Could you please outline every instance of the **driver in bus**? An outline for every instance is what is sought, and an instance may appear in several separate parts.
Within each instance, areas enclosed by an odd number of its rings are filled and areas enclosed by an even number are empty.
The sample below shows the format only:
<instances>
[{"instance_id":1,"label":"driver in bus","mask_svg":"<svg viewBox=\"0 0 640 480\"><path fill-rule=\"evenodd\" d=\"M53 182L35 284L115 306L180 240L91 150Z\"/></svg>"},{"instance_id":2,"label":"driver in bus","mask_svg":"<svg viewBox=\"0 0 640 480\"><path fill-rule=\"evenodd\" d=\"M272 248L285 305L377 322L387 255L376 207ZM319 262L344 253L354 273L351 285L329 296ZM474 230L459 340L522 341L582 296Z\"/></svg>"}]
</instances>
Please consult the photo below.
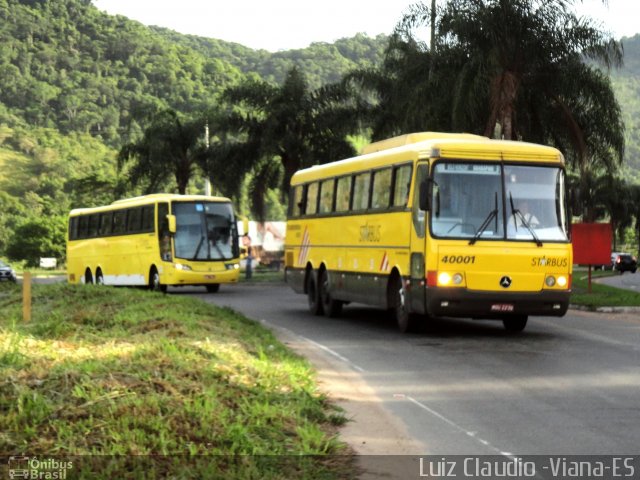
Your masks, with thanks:
<instances>
[{"instance_id":1,"label":"driver in bus","mask_svg":"<svg viewBox=\"0 0 640 480\"><path fill-rule=\"evenodd\" d=\"M516 232L520 228L526 228L526 224L531 228L535 228L539 226L540 222L531 210L529 202L526 200L524 200L519 203L518 211L519 209L520 214L516 213L516 210L512 213L509 226L513 228Z\"/></svg>"}]
</instances>

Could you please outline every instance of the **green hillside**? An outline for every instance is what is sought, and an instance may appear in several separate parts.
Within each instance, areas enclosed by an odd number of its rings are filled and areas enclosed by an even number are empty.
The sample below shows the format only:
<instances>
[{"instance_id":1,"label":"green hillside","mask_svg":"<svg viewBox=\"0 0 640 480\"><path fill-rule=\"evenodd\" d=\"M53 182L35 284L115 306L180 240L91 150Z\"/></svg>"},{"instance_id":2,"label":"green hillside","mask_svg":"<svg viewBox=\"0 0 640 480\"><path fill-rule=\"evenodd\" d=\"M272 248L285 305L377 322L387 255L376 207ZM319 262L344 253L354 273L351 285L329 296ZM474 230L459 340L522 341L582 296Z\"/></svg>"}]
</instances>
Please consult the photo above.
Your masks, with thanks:
<instances>
[{"instance_id":1,"label":"green hillside","mask_svg":"<svg viewBox=\"0 0 640 480\"><path fill-rule=\"evenodd\" d=\"M356 67L370 65L379 61L386 42L384 37L373 39L362 36L342 40L334 44L315 44L307 49L273 54L263 51L256 51L228 42L183 35L164 29L150 28L121 16L112 16L100 11L88 0L0 0L0 103L32 125L55 128L64 133L77 131L89 133L116 147L139 134L146 115L166 107L185 112L212 107L223 89L251 73L278 82L292 65L300 65L312 86L339 80L344 73Z\"/></svg>"},{"instance_id":2,"label":"green hillside","mask_svg":"<svg viewBox=\"0 0 640 480\"><path fill-rule=\"evenodd\" d=\"M338 80L354 69L380 65L388 42L388 36L368 37L362 34L330 43L314 43L307 48L273 53L215 39L180 34L167 28L148 27L124 17L109 15L98 10L90 0L0 0L0 191L0 255L4 254L8 239L22 218L56 219L60 225L69 208L110 201L116 196L138 194L124 182L125 175L116 169L116 154L123 144L139 138L154 113L169 108L185 113L207 110L221 105L220 95L223 90L249 77L280 84L291 67L297 66L312 89ZM640 35L624 39L625 63L623 68L611 72L614 87L623 111L626 129L625 177L640 184Z\"/></svg>"},{"instance_id":3,"label":"green hillside","mask_svg":"<svg viewBox=\"0 0 640 480\"><path fill-rule=\"evenodd\" d=\"M622 39L624 50L624 67L619 70L613 71L611 75L615 93L622 108L626 129L625 169L636 184L640 182L640 34L633 37Z\"/></svg>"}]
</instances>

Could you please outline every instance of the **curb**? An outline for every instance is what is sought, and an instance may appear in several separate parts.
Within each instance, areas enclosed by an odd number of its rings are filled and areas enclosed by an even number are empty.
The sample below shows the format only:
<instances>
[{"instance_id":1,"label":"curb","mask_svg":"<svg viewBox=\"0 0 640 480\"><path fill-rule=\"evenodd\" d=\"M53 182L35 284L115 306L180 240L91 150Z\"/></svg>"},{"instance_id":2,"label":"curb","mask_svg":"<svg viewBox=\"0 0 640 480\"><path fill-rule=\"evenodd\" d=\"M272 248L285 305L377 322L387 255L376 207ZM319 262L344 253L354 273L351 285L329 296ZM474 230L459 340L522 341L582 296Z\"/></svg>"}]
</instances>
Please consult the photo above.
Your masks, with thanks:
<instances>
[{"instance_id":1,"label":"curb","mask_svg":"<svg viewBox=\"0 0 640 480\"><path fill-rule=\"evenodd\" d=\"M594 307L579 305L570 305L569 308L574 310L594 312L603 313L640 313L640 307L632 306L608 306Z\"/></svg>"}]
</instances>

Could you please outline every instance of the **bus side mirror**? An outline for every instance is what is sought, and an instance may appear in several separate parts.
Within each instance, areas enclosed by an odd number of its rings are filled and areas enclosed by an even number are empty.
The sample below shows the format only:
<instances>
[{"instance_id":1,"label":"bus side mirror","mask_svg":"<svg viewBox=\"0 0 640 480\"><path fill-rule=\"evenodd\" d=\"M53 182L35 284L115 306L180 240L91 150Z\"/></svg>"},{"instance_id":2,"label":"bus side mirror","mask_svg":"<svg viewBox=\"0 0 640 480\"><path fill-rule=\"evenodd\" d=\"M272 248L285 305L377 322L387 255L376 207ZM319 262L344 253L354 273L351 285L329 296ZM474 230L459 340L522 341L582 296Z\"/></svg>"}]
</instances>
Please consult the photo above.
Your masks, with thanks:
<instances>
[{"instance_id":1,"label":"bus side mirror","mask_svg":"<svg viewBox=\"0 0 640 480\"><path fill-rule=\"evenodd\" d=\"M426 180L420 183L419 190L419 207L421 210L428 211L430 208L430 204L429 200L431 197L433 186L433 182Z\"/></svg>"},{"instance_id":2,"label":"bus side mirror","mask_svg":"<svg viewBox=\"0 0 640 480\"><path fill-rule=\"evenodd\" d=\"M167 215L168 227L169 231L172 235L176 233L176 219L175 215L169 215L171 214Z\"/></svg>"}]
</instances>

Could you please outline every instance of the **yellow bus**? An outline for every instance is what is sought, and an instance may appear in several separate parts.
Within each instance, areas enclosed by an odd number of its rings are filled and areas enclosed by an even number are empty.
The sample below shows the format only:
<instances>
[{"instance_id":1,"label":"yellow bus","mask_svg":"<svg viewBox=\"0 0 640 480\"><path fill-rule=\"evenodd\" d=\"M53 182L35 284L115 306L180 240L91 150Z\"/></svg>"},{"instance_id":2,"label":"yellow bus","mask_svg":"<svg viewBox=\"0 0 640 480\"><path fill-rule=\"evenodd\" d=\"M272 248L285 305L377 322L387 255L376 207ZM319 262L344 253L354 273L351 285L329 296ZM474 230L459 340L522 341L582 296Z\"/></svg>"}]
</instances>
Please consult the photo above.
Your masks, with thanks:
<instances>
[{"instance_id":1,"label":"yellow bus","mask_svg":"<svg viewBox=\"0 0 640 480\"><path fill-rule=\"evenodd\" d=\"M228 198L193 195L153 194L117 201L108 206L75 209L70 212L67 245L67 274L69 283L76 283L137 286L146 286L154 290L166 291L167 286L201 285L206 287L209 292L217 292L221 283L236 283L239 277L239 251L237 222L231 202Z\"/></svg>"},{"instance_id":2,"label":"yellow bus","mask_svg":"<svg viewBox=\"0 0 640 480\"><path fill-rule=\"evenodd\" d=\"M310 311L317 315L338 316L346 303L355 302L377 306L391 311L401 331L408 331L429 317L460 317L501 320L508 331L523 331L530 315L561 316L566 313L570 296L572 255L566 211L564 157L556 148L521 142L493 140L472 134L423 132L404 135L368 145L361 156L300 170L292 176L285 249L285 279L295 292L307 294Z\"/></svg>"}]
</instances>

